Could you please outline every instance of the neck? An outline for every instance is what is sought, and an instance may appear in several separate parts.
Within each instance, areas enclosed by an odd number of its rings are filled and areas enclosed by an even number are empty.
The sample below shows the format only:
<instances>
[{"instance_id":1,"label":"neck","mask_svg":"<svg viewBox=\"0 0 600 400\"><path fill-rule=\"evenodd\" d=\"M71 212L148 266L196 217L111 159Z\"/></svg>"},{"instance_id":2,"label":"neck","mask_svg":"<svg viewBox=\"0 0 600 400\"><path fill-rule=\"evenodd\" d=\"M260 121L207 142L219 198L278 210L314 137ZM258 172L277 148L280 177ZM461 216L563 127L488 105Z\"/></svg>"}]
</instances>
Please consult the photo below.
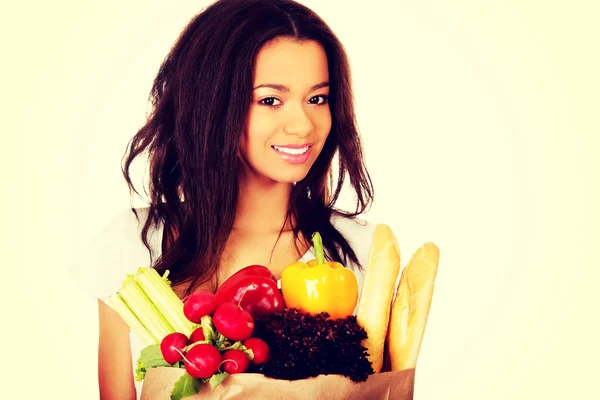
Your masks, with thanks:
<instances>
[{"instance_id":1,"label":"neck","mask_svg":"<svg viewBox=\"0 0 600 400\"><path fill-rule=\"evenodd\" d=\"M292 183L282 183L256 177L256 176L245 174L240 177L239 188L239 193L233 230L250 231L258 233L278 233L284 224L289 199L293 185ZM287 221L283 231L291 230L289 221Z\"/></svg>"}]
</instances>

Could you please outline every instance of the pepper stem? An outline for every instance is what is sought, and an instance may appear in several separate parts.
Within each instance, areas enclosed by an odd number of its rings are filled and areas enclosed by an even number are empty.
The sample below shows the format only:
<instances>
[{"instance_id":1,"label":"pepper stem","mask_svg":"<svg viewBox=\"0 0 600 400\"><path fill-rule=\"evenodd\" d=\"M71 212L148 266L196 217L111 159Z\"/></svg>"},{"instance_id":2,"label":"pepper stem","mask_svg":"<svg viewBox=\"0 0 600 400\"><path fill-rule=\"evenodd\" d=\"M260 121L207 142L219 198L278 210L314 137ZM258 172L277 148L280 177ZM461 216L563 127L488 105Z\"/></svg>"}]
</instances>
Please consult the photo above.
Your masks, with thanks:
<instances>
[{"instance_id":1,"label":"pepper stem","mask_svg":"<svg viewBox=\"0 0 600 400\"><path fill-rule=\"evenodd\" d=\"M313 245L314 247L317 264L317 265L321 265L325 263L322 239L319 233L320 232L315 232L312 238Z\"/></svg>"}]
</instances>

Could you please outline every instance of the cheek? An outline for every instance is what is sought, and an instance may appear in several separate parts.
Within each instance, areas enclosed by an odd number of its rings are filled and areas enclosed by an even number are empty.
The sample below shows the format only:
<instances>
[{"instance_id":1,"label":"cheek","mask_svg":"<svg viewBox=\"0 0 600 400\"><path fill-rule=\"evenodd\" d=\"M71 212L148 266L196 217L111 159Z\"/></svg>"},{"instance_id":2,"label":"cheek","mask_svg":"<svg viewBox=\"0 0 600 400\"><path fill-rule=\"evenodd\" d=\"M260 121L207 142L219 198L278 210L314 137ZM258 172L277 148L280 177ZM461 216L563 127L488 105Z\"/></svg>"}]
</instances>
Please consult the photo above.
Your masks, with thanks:
<instances>
[{"instance_id":1,"label":"cheek","mask_svg":"<svg viewBox=\"0 0 600 400\"><path fill-rule=\"evenodd\" d=\"M323 143L328 136L330 132L332 124L332 120L330 111L328 110L323 112L323 114L316 118L314 124L316 133L319 138Z\"/></svg>"},{"instance_id":2,"label":"cheek","mask_svg":"<svg viewBox=\"0 0 600 400\"><path fill-rule=\"evenodd\" d=\"M244 136L245 138L246 148L250 150L263 148L276 130L276 121L266 113L257 110L253 111L251 109L248 119Z\"/></svg>"}]
</instances>

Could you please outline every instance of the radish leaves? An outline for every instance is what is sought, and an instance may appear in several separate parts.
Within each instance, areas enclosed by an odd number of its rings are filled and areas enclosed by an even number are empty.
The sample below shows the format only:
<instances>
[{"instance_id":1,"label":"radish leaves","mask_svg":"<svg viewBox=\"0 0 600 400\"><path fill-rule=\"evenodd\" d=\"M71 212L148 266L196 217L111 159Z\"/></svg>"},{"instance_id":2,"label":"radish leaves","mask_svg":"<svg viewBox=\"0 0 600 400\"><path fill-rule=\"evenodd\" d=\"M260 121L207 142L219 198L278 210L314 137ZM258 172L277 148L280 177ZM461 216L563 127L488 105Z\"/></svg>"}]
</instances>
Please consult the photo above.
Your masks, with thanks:
<instances>
[{"instance_id":1,"label":"radish leaves","mask_svg":"<svg viewBox=\"0 0 600 400\"><path fill-rule=\"evenodd\" d=\"M141 350L140 356L137 362L137 367L135 377L136 381L143 381L146 371L150 368L159 367L163 366L166 367L174 366L172 367L178 367L179 363L174 364L172 365L166 362L163 357L160 349L160 345L154 344L155 345L150 345Z\"/></svg>"},{"instance_id":2,"label":"radish leaves","mask_svg":"<svg viewBox=\"0 0 600 400\"><path fill-rule=\"evenodd\" d=\"M226 371L222 373L215 374L209 379L209 383L212 390L222 382L229 375Z\"/></svg>"},{"instance_id":3,"label":"radish leaves","mask_svg":"<svg viewBox=\"0 0 600 400\"><path fill-rule=\"evenodd\" d=\"M188 373L184 373L180 378L175 384L171 393L171 400L179 400L196 394L199 392L200 386L201 381L192 377Z\"/></svg>"}]
</instances>

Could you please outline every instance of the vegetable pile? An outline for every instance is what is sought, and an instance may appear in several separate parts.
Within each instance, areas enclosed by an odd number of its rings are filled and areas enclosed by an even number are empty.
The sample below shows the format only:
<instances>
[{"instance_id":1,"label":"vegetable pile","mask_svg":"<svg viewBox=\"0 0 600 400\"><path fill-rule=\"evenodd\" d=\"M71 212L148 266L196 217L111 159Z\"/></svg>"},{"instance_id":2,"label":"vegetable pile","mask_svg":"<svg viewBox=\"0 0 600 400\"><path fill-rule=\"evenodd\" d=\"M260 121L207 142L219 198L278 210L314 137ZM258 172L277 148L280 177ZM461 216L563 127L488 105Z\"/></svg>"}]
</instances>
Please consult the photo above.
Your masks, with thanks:
<instances>
[{"instance_id":1,"label":"vegetable pile","mask_svg":"<svg viewBox=\"0 0 600 400\"><path fill-rule=\"evenodd\" d=\"M120 291L110 298L110 302L132 330L147 346L141 352L137 365L136 380L142 381L148 368L163 367L184 368L185 372L172 388L171 399L178 400L198 393L201 384L208 383L213 389L231 374L254 372L276 379L295 380L326 374L344 375L356 382L365 381L374 371L363 343L368 335L352 314L358 302L358 281L355 274L338 263L325 261L320 234L316 233L313 238L316 259L306 263L292 263L283 271L280 292L275 278L267 267L254 265L243 268L226 280L216 293L203 290L196 291L182 302L174 293L168 280L168 270L162 278L153 268L140 268L136 275L128 275Z\"/></svg>"},{"instance_id":2,"label":"vegetable pile","mask_svg":"<svg viewBox=\"0 0 600 400\"><path fill-rule=\"evenodd\" d=\"M137 363L136 380L142 381L148 368L163 367L185 368L186 372L174 385L171 398L177 400L199 393L200 383L209 383L213 389L230 374L244 373L251 365L258 366L269 360L269 346L262 340L252 336L254 332L254 317L242 305L259 315L283 309L283 299L267 267L251 266L233 275L216 294L202 289L189 296L184 303L173 292L165 276L161 278L154 269L140 268L137 274L127 277L121 290L110 298L111 303L133 331L147 346L142 350ZM250 296L263 292L260 304L241 303L245 292ZM271 285L263 280L261 285L245 282L246 277L266 277L275 285L275 291L270 290ZM239 285L246 283L245 291L239 291ZM237 303L230 301L237 298L238 292L242 293Z\"/></svg>"}]
</instances>

